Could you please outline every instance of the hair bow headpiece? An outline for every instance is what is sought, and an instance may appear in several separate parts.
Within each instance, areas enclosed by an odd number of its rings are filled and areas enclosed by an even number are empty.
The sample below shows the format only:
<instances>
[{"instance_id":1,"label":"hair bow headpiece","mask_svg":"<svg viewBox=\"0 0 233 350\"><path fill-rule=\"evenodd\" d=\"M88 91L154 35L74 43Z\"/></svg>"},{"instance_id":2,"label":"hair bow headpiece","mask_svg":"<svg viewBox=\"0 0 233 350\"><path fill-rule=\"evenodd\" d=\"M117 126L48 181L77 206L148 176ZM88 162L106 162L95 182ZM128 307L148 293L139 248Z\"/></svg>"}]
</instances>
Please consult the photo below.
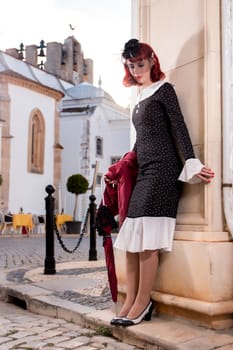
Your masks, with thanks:
<instances>
[{"instance_id":1,"label":"hair bow headpiece","mask_svg":"<svg viewBox=\"0 0 233 350\"><path fill-rule=\"evenodd\" d=\"M122 57L126 59L132 58L137 56L139 52L140 48L140 45L139 40L135 39L131 39L125 44L123 54L122 52Z\"/></svg>"}]
</instances>

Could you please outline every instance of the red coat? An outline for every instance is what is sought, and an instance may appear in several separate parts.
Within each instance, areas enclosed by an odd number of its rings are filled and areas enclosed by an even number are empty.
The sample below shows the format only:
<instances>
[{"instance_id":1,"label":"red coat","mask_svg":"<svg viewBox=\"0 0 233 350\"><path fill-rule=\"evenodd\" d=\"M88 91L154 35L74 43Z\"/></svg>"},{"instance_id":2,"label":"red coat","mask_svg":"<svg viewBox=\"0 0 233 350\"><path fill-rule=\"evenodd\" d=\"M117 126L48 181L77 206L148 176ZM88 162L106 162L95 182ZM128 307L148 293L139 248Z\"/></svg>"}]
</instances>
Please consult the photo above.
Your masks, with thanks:
<instances>
[{"instance_id":1,"label":"red coat","mask_svg":"<svg viewBox=\"0 0 233 350\"><path fill-rule=\"evenodd\" d=\"M116 185L108 184L106 181L106 187L104 193L104 200L105 204L109 207L111 211L114 216L119 214L119 225L121 226L127 214L129 202L136 181L138 170L137 157L136 152L130 151L123 156L120 160L108 168L108 172L104 175L112 181L116 181Z\"/></svg>"}]
</instances>

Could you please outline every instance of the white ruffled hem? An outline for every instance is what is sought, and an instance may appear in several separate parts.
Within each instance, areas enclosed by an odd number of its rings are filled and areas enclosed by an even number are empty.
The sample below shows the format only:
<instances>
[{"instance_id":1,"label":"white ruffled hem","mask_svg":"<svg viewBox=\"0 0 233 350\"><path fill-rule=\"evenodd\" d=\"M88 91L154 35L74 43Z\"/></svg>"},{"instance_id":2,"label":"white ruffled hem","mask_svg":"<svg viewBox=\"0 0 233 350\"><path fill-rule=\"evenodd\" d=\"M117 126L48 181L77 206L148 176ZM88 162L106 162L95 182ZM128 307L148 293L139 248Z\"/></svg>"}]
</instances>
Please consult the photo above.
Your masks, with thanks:
<instances>
[{"instance_id":1,"label":"white ruffled hem","mask_svg":"<svg viewBox=\"0 0 233 350\"><path fill-rule=\"evenodd\" d=\"M198 178L194 175L197 175L201 170L204 166L199 159L195 158L191 158L186 161L178 180L192 184L200 183L201 181L202 180Z\"/></svg>"},{"instance_id":2,"label":"white ruffled hem","mask_svg":"<svg viewBox=\"0 0 233 350\"><path fill-rule=\"evenodd\" d=\"M176 221L174 218L164 217L145 217L131 218L127 217L124 221L121 227L118 235L114 244L114 248L115 248L130 252L141 252L147 250L172 251L172 244L174 236L175 226Z\"/></svg>"}]
</instances>

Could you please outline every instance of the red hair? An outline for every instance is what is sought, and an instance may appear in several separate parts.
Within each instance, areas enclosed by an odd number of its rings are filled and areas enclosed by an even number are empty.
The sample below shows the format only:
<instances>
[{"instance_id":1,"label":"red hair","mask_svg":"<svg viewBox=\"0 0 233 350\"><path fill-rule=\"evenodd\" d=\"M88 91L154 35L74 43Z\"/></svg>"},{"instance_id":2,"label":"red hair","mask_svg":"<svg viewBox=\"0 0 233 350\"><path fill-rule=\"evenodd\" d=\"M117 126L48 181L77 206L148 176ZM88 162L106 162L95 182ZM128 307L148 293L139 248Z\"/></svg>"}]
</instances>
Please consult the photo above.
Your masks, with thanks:
<instances>
[{"instance_id":1,"label":"red hair","mask_svg":"<svg viewBox=\"0 0 233 350\"><path fill-rule=\"evenodd\" d=\"M136 85L140 85L134 78L131 74L129 70L127 63L126 65L126 60L131 62L134 63L138 61L140 61L144 59L152 59L153 63L150 76L151 76L151 81L154 82L158 81L164 78L165 74L161 71L160 67L160 63L158 58L151 46L145 43L139 43L139 51L138 51L136 56L125 59L123 57L124 63L124 65L125 75L123 79L123 85L127 87L133 86Z\"/></svg>"}]
</instances>

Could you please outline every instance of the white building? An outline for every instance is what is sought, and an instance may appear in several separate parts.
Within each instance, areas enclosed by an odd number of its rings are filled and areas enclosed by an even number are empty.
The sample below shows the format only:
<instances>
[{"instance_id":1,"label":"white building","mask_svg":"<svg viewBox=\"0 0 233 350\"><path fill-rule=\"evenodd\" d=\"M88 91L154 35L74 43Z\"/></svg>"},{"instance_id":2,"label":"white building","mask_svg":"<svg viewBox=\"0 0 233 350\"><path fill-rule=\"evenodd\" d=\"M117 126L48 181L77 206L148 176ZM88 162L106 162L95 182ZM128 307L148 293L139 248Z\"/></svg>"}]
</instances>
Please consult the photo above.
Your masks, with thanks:
<instances>
[{"instance_id":1,"label":"white building","mask_svg":"<svg viewBox=\"0 0 233 350\"><path fill-rule=\"evenodd\" d=\"M26 212L38 214L45 212L45 198L46 194L45 189L48 184L57 185L60 179L61 157L61 151L59 145L59 111L58 106L61 99L65 94L65 90L73 85L58 78L51 74L0 51L0 118L2 123L1 138L0 142L1 146L1 153L0 160L3 183L0 189L1 193L1 207L4 212L10 211L13 213L18 213L21 207Z\"/></svg>"},{"instance_id":2,"label":"white building","mask_svg":"<svg viewBox=\"0 0 233 350\"><path fill-rule=\"evenodd\" d=\"M62 171L60 189L61 190L62 206L66 212L72 213L74 204L74 195L66 191L66 186L67 178L72 174L80 173L87 178L91 186L93 182L95 167L97 163L97 180L95 192L97 206L102 198L101 179L111 164L122 157L130 148L130 125L129 110L117 105L109 94L99 87L96 87L89 83L84 82L67 89L66 94L61 103L60 122L60 127L61 131L60 142L64 148L62 152ZM89 198L91 191L84 195L80 195L78 215L77 219L82 220L87 208L89 204Z\"/></svg>"}]
</instances>

